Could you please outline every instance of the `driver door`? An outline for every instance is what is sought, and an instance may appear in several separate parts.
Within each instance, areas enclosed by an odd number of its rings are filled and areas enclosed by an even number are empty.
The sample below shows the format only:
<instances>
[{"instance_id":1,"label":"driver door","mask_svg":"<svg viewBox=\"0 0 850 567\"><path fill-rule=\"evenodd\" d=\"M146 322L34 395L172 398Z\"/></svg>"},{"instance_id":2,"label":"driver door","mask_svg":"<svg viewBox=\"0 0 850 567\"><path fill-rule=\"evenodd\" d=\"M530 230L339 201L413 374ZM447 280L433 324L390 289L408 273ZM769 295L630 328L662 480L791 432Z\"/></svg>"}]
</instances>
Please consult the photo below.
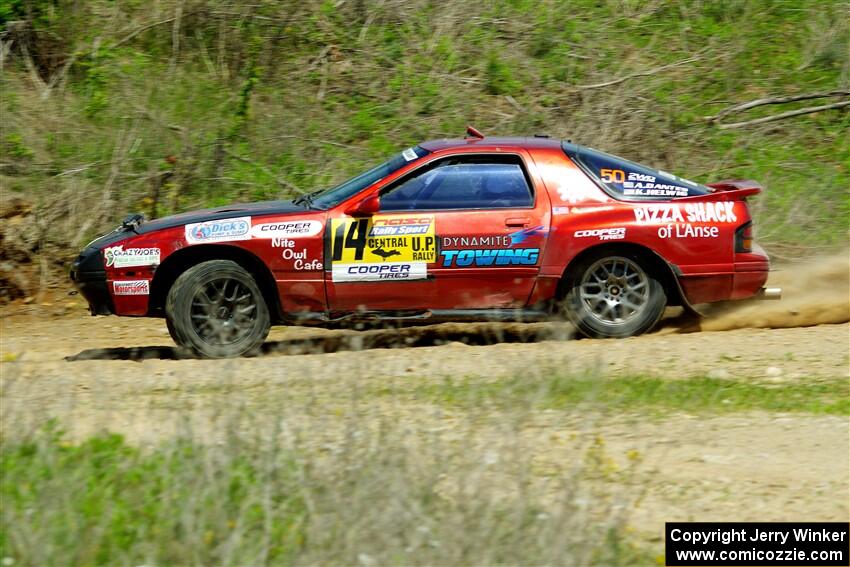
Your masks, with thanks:
<instances>
[{"instance_id":1,"label":"driver door","mask_svg":"<svg viewBox=\"0 0 850 567\"><path fill-rule=\"evenodd\" d=\"M327 276L328 300L332 311L368 310L483 309L524 307L537 278L550 220L550 202L526 154L463 154L435 158L382 189L380 213L370 217L355 218L340 214L330 220L328 237L331 271Z\"/></svg>"}]
</instances>

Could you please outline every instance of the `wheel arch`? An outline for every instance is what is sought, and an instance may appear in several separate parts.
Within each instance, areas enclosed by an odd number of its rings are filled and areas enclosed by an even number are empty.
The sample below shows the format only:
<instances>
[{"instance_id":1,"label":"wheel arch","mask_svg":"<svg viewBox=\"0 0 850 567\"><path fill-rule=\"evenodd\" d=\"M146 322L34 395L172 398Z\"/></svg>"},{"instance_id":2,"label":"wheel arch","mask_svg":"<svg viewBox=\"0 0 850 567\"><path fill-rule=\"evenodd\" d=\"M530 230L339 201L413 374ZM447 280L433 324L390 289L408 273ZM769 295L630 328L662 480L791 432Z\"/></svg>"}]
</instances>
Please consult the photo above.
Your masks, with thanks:
<instances>
[{"instance_id":1,"label":"wheel arch","mask_svg":"<svg viewBox=\"0 0 850 567\"><path fill-rule=\"evenodd\" d=\"M169 290L181 273L196 265L209 260L231 260L239 265L253 276L265 300L274 324L282 319L281 305L276 282L272 273L262 260L252 253L236 246L217 244L203 244L184 248L169 255L161 265L157 267L152 283L148 311L148 315L162 315Z\"/></svg>"},{"instance_id":2,"label":"wheel arch","mask_svg":"<svg viewBox=\"0 0 850 567\"><path fill-rule=\"evenodd\" d=\"M565 298L574 281L579 275L576 268L581 265L583 261L589 257L605 253L609 254L628 253L635 255L644 260L646 269L659 279L667 298L668 305L681 305L692 310L680 286L676 273L677 267L669 263L655 251L639 244L618 242L614 243L607 242L599 244L586 248L570 260L562 273L558 286L557 296L559 300Z\"/></svg>"}]
</instances>

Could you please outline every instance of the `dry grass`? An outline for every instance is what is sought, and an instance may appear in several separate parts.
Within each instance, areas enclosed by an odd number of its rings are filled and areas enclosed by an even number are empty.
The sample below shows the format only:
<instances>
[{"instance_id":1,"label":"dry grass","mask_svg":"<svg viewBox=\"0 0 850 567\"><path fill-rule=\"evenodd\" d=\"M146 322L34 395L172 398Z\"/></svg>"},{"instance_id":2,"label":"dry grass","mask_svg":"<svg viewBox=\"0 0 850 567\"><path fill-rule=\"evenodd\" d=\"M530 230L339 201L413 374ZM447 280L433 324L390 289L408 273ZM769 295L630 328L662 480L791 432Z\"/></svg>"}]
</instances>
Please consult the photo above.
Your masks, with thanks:
<instances>
[{"instance_id":1,"label":"dry grass","mask_svg":"<svg viewBox=\"0 0 850 567\"><path fill-rule=\"evenodd\" d=\"M138 448L126 444L119 436L102 434L80 442L69 442L55 425L5 439L1 449L3 471L2 556L12 558L16 565L75 564L234 564L377 565L400 564L441 565L526 564L592 565L632 564L647 557L626 540L624 511L637 496L605 492L590 478L611 473L601 447L593 443L577 454L574 465L542 482L525 457L521 414L505 414L498 425L503 435L482 446L471 424L458 424L450 442L442 434L397 421L391 414L376 422L354 412L333 426L343 425L336 443L317 445L314 429L329 421L319 416L306 422L281 419L256 421L246 412L221 406L215 443L193 433L188 423L172 440Z\"/></svg>"}]
</instances>

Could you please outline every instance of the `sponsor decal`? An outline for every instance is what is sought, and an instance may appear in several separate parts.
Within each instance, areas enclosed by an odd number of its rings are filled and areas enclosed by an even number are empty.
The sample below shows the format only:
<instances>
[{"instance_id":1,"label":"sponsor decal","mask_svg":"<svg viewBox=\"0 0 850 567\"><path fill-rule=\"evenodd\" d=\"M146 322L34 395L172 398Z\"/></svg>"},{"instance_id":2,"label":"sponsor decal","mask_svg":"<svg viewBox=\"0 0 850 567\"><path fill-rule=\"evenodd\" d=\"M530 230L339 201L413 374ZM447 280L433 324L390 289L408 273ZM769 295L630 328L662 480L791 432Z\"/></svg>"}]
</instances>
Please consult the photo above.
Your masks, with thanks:
<instances>
[{"instance_id":1,"label":"sponsor decal","mask_svg":"<svg viewBox=\"0 0 850 567\"><path fill-rule=\"evenodd\" d=\"M406 161L411 161L417 159L417 155L413 148L408 148L403 151L402 154Z\"/></svg>"},{"instance_id":2,"label":"sponsor decal","mask_svg":"<svg viewBox=\"0 0 850 567\"><path fill-rule=\"evenodd\" d=\"M419 280L427 278L427 264L423 262L383 262L381 263L359 263L347 264L341 263L332 265L332 281L337 282L397 281L404 280Z\"/></svg>"},{"instance_id":3,"label":"sponsor decal","mask_svg":"<svg viewBox=\"0 0 850 567\"><path fill-rule=\"evenodd\" d=\"M729 223L738 221L734 209L734 202L708 202L706 203L688 203L682 206L666 204L638 206L633 209L636 222L640 224L662 224L680 222L698 223L715 222L724 222Z\"/></svg>"},{"instance_id":4,"label":"sponsor decal","mask_svg":"<svg viewBox=\"0 0 850 567\"><path fill-rule=\"evenodd\" d=\"M562 215L569 214L570 211L570 207L555 206L552 210L554 215Z\"/></svg>"},{"instance_id":5,"label":"sponsor decal","mask_svg":"<svg viewBox=\"0 0 850 567\"><path fill-rule=\"evenodd\" d=\"M412 235L418 235L427 234L433 230L434 216L426 215L428 216L404 217L378 217L373 220L369 232L369 236L375 237L382 236Z\"/></svg>"},{"instance_id":6,"label":"sponsor decal","mask_svg":"<svg viewBox=\"0 0 850 567\"><path fill-rule=\"evenodd\" d=\"M441 252L442 262L442 267L477 267L523 265L536 265L540 252L539 248L513 248L530 238L537 237L545 237L549 231L543 224L535 227L523 229L507 235L497 236L442 237L443 248Z\"/></svg>"},{"instance_id":7,"label":"sponsor decal","mask_svg":"<svg viewBox=\"0 0 850 567\"><path fill-rule=\"evenodd\" d=\"M213 242L234 241L245 240L250 239L251 217L240 217L189 224L185 226L185 236L187 243L192 244Z\"/></svg>"},{"instance_id":8,"label":"sponsor decal","mask_svg":"<svg viewBox=\"0 0 850 567\"><path fill-rule=\"evenodd\" d=\"M123 245L109 247L104 249L105 267L125 268L128 267L136 267L158 265L160 262L160 248L133 248L123 249Z\"/></svg>"},{"instance_id":9,"label":"sponsor decal","mask_svg":"<svg viewBox=\"0 0 850 567\"><path fill-rule=\"evenodd\" d=\"M124 281L113 281L113 289L114 295L149 295L150 291L150 284L149 280L128 280Z\"/></svg>"},{"instance_id":10,"label":"sponsor decal","mask_svg":"<svg viewBox=\"0 0 850 567\"><path fill-rule=\"evenodd\" d=\"M322 229L322 223L315 220L282 220L284 221L257 224L251 227L251 237L263 239L309 237L318 235Z\"/></svg>"},{"instance_id":11,"label":"sponsor decal","mask_svg":"<svg viewBox=\"0 0 850 567\"><path fill-rule=\"evenodd\" d=\"M434 230L434 215L419 216L409 216L377 217L355 219L345 218L332 220L331 237L332 264L381 263L391 260L398 263L408 263L415 262L432 263L436 261L436 248L437 240Z\"/></svg>"},{"instance_id":12,"label":"sponsor decal","mask_svg":"<svg viewBox=\"0 0 850 567\"><path fill-rule=\"evenodd\" d=\"M715 238L719 236L719 227L715 226L694 226L688 223L677 223L658 228L658 237L663 238Z\"/></svg>"},{"instance_id":13,"label":"sponsor decal","mask_svg":"<svg viewBox=\"0 0 850 567\"><path fill-rule=\"evenodd\" d=\"M282 248L281 255L282 259L292 262L293 269L301 271L318 271L323 269L322 263L317 259L308 259L308 253L306 248L301 248L300 251L295 248L295 241L290 239L280 238L275 237L272 240L272 248Z\"/></svg>"},{"instance_id":14,"label":"sponsor decal","mask_svg":"<svg viewBox=\"0 0 850 567\"><path fill-rule=\"evenodd\" d=\"M523 266L536 265L539 257L539 248L522 248L510 249L481 249L459 250L441 250L442 267L485 267L519 265Z\"/></svg>"},{"instance_id":15,"label":"sponsor decal","mask_svg":"<svg viewBox=\"0 0 850 567\"><path fill-rule=\"evenodd\" d=\"M542 225L539 226L520 230L509 235L511 242L511 246L520 244L530 237L539 236L545 236L549 231Z\"/></svg>"},{"instance_id":16,"label":"sponsor decal","mask_svg":"<svg viewBox=\"0 0 850 567\"><path fill-rule=\"evenodd\" d=\"M443 248L452 249L479 248L484 247L502 247L506 248L511 246L511 237L506 235L504 236L475 236L453 237L442 237L441 240Z\"/></svg>"},{"instance_id":17,"label":"sponsor decal","mask_svg":"<svg viewBox=\"0 0 850 567\"><path fill-rule=\"evenodd\" d=\"M616 240L625 238L626 232L626 227L618 227L616 228L608 228L585 230L579 230L574 233L574 237L580 238L589 237L596 237L600 240Z\"/></svg>"}]
</instances>

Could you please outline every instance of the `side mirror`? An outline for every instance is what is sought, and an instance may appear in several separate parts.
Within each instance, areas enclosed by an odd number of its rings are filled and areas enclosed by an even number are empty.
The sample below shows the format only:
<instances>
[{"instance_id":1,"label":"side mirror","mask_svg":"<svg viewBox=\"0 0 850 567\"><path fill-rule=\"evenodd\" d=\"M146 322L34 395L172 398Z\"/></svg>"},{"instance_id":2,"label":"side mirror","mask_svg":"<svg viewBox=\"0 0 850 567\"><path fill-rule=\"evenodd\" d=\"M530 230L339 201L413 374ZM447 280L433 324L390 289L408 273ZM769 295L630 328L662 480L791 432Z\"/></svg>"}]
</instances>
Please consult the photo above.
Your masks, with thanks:
<instances>
[{"instance_id":1,"label":"side mirror","mask_svg":"<svg viewBox=\"0 0 850 567\"><path fill-rule=\"evenodd\" d=\"M360 217L373 215L379 212L380 208L380 198L376 193L363 199L352 206L345 210L345 214L349 216Z\"/></svg>"}]
</instances>

